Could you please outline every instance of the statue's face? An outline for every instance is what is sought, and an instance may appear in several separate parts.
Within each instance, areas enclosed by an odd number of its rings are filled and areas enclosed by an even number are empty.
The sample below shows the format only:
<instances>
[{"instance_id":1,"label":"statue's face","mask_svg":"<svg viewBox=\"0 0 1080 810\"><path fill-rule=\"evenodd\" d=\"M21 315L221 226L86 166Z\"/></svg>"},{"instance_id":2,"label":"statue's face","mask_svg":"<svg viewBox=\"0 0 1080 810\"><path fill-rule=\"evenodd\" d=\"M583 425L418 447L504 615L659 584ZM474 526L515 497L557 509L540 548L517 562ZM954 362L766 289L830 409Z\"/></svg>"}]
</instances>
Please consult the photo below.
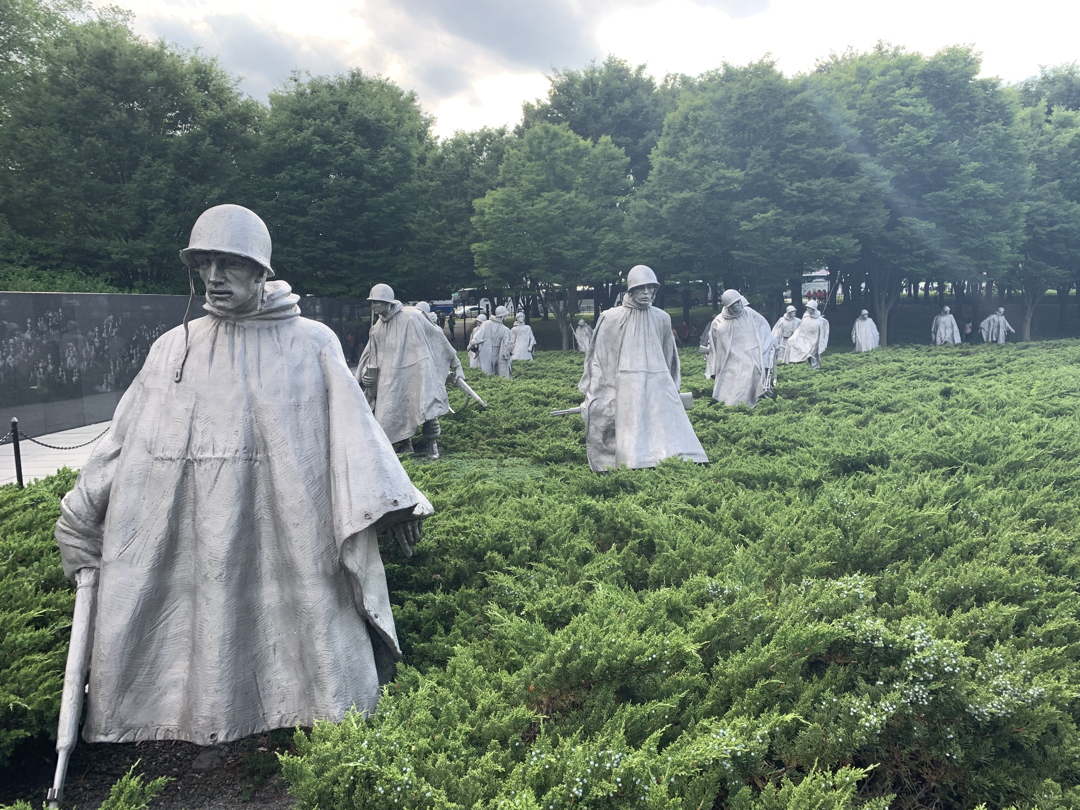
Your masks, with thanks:
<instances>
[{"instance_id":1,"label":"statue's face","mask_svg":"<svg viewBox=\"0 0 1080 810\"><path fill-rule=\"evenodd\" d=\"M797 318L797 313L794 311L788 311L785 313L785 317L790 320L793 320Z\"/></svg>"},{"instance_id":2,"label":"statue's face","mask_svg":"<svg viewBox=\"0 0 1080 810\"><path fill-rule=\"evenodd\" d=\"M737 316L743 312L744 306L741 299L739 299L728 305L726 308L732 315Z\"/></svg>"},{"instance_id":3,"label":"statue's face","mask_svg":"<svg viewBox=\"0 0 1080 810\"><path fill-rule=\"evenodd\" d=\"M649 284L636 287L628 293L632 301L637 305L641 307L647 307L652 305L654 299L659 285Z\"/></svg>"},{"instance_id":4,"label":"statue's face","mask_svg":"<svg viewBox=\"0 0 1080 810\"><path fill-rule=\"evenodd\" d=\"M265 270L253 261L239 256L219 252L210 251L194 254L194 265L205 285L207 298L217 310L238 314L254 311L259 305L260 283L264 277Z\"/></svg>"},{"instance_id":5,"label":"statue's face","mask_svg":"<svg viewBox=\"0 0 1080 810\"><path fill-rule=\"evenodd\" d=\"M391 303L383 301L372 301L371 303L373 314L385 321L391 310Z\"/></svg>"},{"instance_id":6,"label":"statue's face","mask_svg":"<svg viewBox=\"0 0 1080 810\"><path fill-rule=\"evenodd\" d=\"M860 320L864 320L868 319L868 313L866 312L861 312L859 318Z\"/></svg>"}]
</instances>

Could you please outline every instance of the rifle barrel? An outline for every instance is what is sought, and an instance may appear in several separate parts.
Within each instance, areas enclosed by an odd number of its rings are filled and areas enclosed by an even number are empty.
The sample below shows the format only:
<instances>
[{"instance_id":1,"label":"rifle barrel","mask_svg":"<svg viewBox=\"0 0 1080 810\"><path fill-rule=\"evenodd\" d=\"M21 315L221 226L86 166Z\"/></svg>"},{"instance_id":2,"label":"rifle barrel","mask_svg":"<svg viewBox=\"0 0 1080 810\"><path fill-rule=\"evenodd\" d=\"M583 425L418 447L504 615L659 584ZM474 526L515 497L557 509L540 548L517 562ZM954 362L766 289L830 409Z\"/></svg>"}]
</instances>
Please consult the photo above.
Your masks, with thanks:
<instances>
[{"instance_id":1,"label":"rifle barrel","mask_svg":"<svg viewBox=\"0 0 1080 810\"><path fill-rule=\"evenodd\" d=\"M98 570L93 568L84 568L76 572L76 597L70 643L66 666L57 736L58 761L52 788L48 791L47 800L50 808L57 808L63 797L63 788L69 761L77 741L87 673L89 668L93 639Z\"/></svg>"}]
</instances>

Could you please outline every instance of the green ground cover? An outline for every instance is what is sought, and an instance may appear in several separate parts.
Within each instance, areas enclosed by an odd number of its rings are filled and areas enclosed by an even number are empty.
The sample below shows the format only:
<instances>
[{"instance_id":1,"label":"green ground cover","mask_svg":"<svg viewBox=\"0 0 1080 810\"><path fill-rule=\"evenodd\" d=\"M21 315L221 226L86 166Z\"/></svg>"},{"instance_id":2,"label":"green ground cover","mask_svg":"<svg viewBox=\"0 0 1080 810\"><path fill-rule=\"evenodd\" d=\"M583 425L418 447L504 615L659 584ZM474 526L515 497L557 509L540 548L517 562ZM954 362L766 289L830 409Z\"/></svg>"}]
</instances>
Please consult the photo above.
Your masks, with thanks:
<instances>
[{"instance_id":1,"label":"green ground cover","mask_svg":"<svg viewBox=\"0 0 1080 810\"><path fill-rule=\"evenodd\" d=\"M406 659L370 723L353 716L301 735L282 767L302 807L619 808L1080 807L1078 520L1080 497L1080 342L1059 341L1005 346L887 348L869 355L829 354L821 374L803 367L783 369L777 397L752 410L711 405L700 354L684 351L684 386L698 400L690 416L712 463L705 467L671 460L654 470L591 474L586 464L580 418L550 418L548 410L576 405L581 354L543 353L508 381L467 371L470 382L493 406L484 413L471 406L444 420L440 462L406 461L410 473L438 509L411 561L387 543L385 559ZM47 730L48 712L10 708L55 702L64 630L55 584L59 563L52 551L30 551L55 516L55 497L71 480L56 479L22 493L0 488L0 536L4 581L15 602L0 601L2 628L22 627L23 646L0 645L0 729ZM45 695L25 695L24 656L36 664Z\"/></svg>"}]
</instances>

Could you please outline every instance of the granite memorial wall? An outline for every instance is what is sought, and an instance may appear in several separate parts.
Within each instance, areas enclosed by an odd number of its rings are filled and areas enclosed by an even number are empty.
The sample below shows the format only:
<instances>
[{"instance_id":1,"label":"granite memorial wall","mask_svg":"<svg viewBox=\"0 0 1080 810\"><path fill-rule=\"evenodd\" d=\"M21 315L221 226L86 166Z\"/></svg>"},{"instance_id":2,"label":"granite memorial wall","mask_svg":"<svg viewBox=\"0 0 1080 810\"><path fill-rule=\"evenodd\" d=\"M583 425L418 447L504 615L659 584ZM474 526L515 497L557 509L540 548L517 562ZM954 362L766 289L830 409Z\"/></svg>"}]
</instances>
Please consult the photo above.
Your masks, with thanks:
<instances>
[{"instance_id":1,"label":"granite memorial wall","mask_svg":"<svg viewBox=\"0 0 1080 810\"><path fill-rule=\"evenodd\" d=\"M183 322L187 296L74 293L38 293L0 292L0 416L4 417L0 432L5 434L11 417L18 417L21 432L34 436L109 420L121 396L141 368L152 343L163 333ZM300 298L302 315L333 327L343 345L351 332L354 344L363 345L370 323L370 307L365 299ZM192 318L203 316L201 295L192 306Z\"/></svg>"}]
</instances>

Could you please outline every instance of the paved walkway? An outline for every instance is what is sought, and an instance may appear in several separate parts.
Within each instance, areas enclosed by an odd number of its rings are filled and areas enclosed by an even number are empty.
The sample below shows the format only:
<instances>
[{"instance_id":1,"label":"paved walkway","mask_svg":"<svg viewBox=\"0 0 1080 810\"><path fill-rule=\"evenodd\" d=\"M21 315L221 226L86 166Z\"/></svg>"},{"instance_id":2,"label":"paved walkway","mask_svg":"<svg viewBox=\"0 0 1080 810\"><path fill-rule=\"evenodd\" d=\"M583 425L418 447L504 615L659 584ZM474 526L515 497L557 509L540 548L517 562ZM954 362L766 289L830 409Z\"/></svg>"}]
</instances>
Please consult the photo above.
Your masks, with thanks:
<instances>
[{"instance_id":1,"label":"paved walkway","mask_svg":"<svg viewBox=\"0 0 1080 810\"><path fill-rule=\"evenodd\" d=\"M76 449L56 450L41 446L21 437L20 446L24 483L51 475L63 466L78 469L85 463L96 443L86 444L104 431L111 423L104 422L35 437L39 441L58 447L73 447L77 445L85 445ZM13 445L6 443L0 447L0 485L16 482Z\"/></svg>"}]
</instances>

